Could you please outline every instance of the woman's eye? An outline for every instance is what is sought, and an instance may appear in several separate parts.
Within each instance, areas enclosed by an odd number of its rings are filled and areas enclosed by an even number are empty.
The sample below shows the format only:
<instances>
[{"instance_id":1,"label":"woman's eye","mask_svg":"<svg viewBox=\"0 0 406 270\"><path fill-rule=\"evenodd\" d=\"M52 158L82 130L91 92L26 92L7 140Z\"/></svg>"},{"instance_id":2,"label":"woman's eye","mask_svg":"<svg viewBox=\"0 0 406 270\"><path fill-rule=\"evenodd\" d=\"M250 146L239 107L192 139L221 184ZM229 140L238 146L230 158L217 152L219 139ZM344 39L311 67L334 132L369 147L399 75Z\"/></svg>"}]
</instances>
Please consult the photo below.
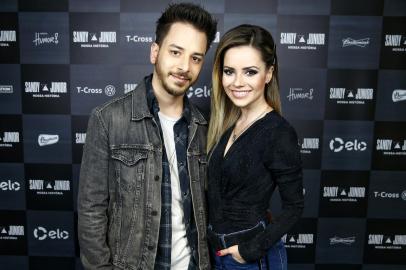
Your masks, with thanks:
<instances>
[{"instance_id":1,"label":"woman's eye","mask_svg":"<svg viewBox=\"0 0 406 270\"><path fill-rule=\"evenodd\" d=\"M246 73L248 76L253 76L257 74L258 72L255 70L247 70Z\"/></svg>"},{"instance_id":2,"label":"woman's eye","mask_svg":"<svg viewBox=\"0 0 406 270\"><path fill-rule=\"evenodd\" d=\"M232 70L226 69L224 69L223 72L225 75L231 75L232 74Z\"/></svg>"}]
</instances>

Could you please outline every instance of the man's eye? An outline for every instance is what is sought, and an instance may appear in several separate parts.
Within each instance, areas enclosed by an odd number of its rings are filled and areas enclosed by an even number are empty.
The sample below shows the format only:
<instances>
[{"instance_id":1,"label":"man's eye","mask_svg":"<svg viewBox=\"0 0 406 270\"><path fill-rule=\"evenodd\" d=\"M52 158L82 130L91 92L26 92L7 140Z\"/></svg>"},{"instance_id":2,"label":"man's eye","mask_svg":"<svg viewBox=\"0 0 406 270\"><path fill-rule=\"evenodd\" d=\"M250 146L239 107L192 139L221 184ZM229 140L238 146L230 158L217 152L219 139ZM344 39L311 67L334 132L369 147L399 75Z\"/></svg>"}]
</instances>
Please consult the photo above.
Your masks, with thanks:
<instances>
[{"instance_id":1,"label":"man's eye","mask_svg":"<svg viewBox=\"0 0 406 270\"><path fill-rule=\"evenodd\" d=\"M175 51L173 50L171 51L170 51L172 55L177 56L181 53L179 51Z\"/></svg>"},{"instance_id":2,"label":"man's eye","mask_svg":"<svg viewBox=\"0 0 406 270\"><path fill-rule=\"evenodd\" d=\"M203 60L201 58L197 57L193 57L192 59L195 63L199 63Z\"/></svg>"}]
</instances>

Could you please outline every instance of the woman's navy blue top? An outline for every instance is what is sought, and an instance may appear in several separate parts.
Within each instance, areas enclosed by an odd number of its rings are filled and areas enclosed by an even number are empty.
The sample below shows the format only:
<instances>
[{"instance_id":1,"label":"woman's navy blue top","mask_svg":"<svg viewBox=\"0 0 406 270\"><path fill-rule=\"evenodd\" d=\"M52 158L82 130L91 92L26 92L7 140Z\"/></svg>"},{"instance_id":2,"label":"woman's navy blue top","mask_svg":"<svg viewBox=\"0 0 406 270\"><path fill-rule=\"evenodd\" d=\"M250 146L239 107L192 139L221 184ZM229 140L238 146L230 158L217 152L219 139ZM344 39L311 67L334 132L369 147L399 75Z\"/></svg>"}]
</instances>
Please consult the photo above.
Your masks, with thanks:
<instances>
[{"instance_id":1,"label":"woman's navy blue top","mask_svg":"<svg viewBox=\"0 0 406 270\"><path fill-rule=\"evenodd\" d=\"M267 212L272 194L277 186L282 200L282 213L273 219L272 223L268 225L266 229L248 242L239 243L239 253L247 261L257 260L266 254L267 250L281 238L298 220L302 213L304 205L302 178L302 169L298 141L296 133L292 126L281 116L275 111L271 111L253 124L235 140L224 157L225 147L232 132L233 126L224 133L217 145L213 149L209 160L208 173L208 195L209 223L213 226L213 230L218 233L230 233L246 229L255 226L259 221L267 219Z\"/></svg>"}]
</instances>

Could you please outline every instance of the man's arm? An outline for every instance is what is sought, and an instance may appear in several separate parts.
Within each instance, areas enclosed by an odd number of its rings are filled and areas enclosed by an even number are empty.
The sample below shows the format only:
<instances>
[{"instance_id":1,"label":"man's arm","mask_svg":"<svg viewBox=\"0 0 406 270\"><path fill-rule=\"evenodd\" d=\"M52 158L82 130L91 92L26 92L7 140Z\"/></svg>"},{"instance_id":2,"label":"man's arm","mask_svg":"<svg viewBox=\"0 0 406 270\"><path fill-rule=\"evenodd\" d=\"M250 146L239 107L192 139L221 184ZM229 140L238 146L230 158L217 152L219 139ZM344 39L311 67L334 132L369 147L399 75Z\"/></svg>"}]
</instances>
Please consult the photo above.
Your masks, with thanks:
<instances>
[{"instance_id":1,"label":"man's arm","mask_svg":"<svg viewBox=\"0 0 406 270\"><path fill-rule=\"evenodd\" d=\"M109 149L107 128L103 125L100 112L94 110L91 115L89 120L82 160L79 184L78 201L78 236L80 248L80 254L82 262L85 268L89 270L94 269L112 269L111 256L109 248L106 241L107 235L108 218L107 214L109 195L108 179Z\"/></svg>"}]
</instances>

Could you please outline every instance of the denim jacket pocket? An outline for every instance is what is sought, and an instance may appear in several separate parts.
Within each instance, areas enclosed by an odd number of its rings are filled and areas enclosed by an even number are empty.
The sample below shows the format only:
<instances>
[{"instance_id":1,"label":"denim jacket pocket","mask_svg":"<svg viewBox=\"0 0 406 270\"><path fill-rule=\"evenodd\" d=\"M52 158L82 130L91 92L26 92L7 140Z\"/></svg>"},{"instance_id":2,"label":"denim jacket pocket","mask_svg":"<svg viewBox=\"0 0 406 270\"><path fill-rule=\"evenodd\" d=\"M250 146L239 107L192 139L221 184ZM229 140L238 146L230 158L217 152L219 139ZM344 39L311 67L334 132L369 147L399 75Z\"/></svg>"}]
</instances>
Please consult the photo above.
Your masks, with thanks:
<instances>
[{"instance_id":1,"label":"denim jacket pocket","mask_svg":"<svg viewBox=\"0 0 406 270\"><path fill-rule=\"evenodd\" d=\"M121 188L127 191L136 191L140 189L142 184L143 179L145 174L146 162L148 156L148 152L144 149L130 148L120 148L112 149L111 158L119 162L115 168L116 170L116 176L118 181Z\"/></svg>"},{"instance_id":2,"label":"denim jacket pocket","mask_svg":"<svg viewBox=\"0 0 406 270\"><path fill-rule=\"evenodd\" d=\"M145 182L148 156L149 156L148 150L142 148L125 146L121 146L111 149L111 157L114 163L116 178L117 202L118 206L117 221L113 226L117 226L117 236L118 239L117 252L120 252L119 256L124 256L124 258L131 255L139 258L140 254L129 254L132 246L136 246L137 250L141 251L142 243L142 239L137 239L133 237L140 228L143 223L143 212L141 207L144 202L143 195L143 189L146 187Z\"/></svg>"}]
</instances>

